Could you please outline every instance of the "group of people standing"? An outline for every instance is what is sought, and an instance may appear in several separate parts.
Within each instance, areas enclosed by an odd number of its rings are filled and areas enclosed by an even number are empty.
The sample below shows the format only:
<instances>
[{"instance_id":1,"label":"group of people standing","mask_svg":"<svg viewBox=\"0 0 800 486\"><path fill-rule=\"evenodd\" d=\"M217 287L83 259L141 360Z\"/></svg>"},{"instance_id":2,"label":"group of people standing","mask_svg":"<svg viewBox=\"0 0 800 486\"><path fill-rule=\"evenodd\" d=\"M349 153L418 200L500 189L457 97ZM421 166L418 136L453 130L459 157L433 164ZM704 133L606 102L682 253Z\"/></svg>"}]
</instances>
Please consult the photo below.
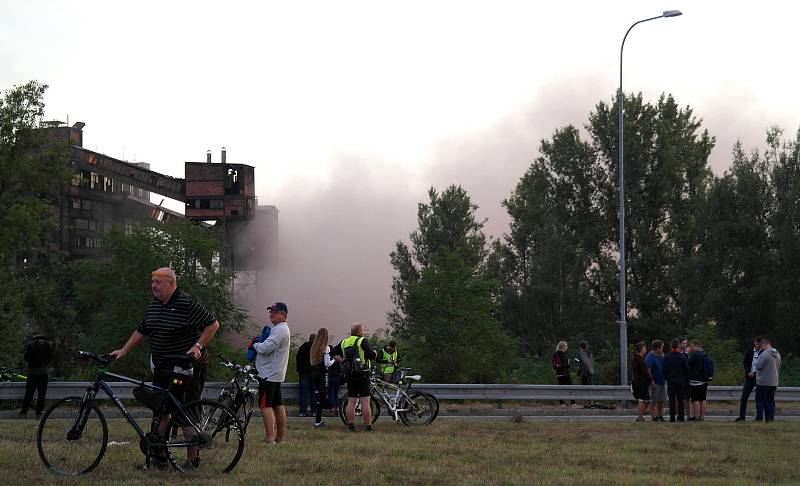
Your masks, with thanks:
<instances>
[{"instance_id":1,"label":"group of people standing","mask_svg":"<svg viewBox=\"0 0 800 486\"><path fill-rule=\"evenodd\" d=\"M632 393L638 402L636 421L644 421L644 413L649 409L653 421L664 421L663 413L664 403L668 401L670 422L703 421L706 414L708 385L714 378L714 361L704 352L701 342L697 339L690 341L685 338L675 338L670 343L671 352L664 354L662 340L653 340L649 353L644 342L637 343L631 365ZM756 337L753 350L746 353L744 360L745 377L738 421L745 420L747 400L754 387L756 389L757 421L773 422L775 414L775 393L778 383L778 373L780 366L780 355L770 344L768 338Z\"/></svg>"}]
</instances>

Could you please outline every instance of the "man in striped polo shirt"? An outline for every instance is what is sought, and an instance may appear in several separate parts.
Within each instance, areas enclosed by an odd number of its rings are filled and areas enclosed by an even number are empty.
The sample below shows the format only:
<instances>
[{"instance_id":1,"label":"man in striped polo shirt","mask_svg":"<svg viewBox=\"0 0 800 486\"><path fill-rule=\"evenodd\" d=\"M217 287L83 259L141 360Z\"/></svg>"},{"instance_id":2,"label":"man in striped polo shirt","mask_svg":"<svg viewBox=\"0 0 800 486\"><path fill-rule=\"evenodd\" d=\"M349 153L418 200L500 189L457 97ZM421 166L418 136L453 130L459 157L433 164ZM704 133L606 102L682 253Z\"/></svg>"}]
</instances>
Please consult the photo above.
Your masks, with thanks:
<instances>
[{"instance_id":1,"label":"man in striped polo shirt","mask_svg":"<svg viewBox=\"0 0 800 486\"><path fill-rule=\"evenodd\" d=\"M144 318L123 347L111 353L117 360L121 359L142 341L145 336L149 337L154 369L153 384L167 388L171 381L174 366L179 362L168 357L171 355L191 354L194 358L193 375L190 385L180 393L176 393L176 397L184 404L201 398L207 372L208 354L205 348L219 329L219 324L212 314L194 298L177 288L177 280L175 272L169 268L160 268L151 274L151 287L154 298L147 308ZM187 448L187 460L196 468L199 464L196 448ZM159 433L166 435L167 421L162 417Z\"/></svg>"}]
</instances>

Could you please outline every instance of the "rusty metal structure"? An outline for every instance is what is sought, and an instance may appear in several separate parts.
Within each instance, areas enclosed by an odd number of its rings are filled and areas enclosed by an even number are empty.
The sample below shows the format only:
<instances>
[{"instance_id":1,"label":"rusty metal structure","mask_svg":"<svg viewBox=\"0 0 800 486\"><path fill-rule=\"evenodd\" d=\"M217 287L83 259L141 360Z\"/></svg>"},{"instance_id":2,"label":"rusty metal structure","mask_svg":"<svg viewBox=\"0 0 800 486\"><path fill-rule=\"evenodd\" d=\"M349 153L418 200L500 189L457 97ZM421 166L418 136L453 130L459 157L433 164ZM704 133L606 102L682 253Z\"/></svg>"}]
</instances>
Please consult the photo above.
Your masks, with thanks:
<instances>
[{"instance_id":1,"label":"rusty metal structure","mask_svg":"<svg viewBox=\"0 0 800 486\"><path fill-rule=\"evenodd\" d=\"M238 272L257 272L265 266L265 262L276 257L277 231L277 209L273 206L258 207L255 192L255 168L245 164L227 164L225 148L222 150L220 163L212 163L210 150L205 162L185 162L185 178L176 178L153 171L148 164L126 162L82 147L84 123L79 122L69 126L60 122L49 122L44 129L51 142L70 144L70 162L74 175L71 184L63 190L56 208L59 223L55 243L71 257L91 257L98 254L99 234L115 225L130 233L135 227L153 220L166 221L172 218L183 218L221 227L226 249L222 258L228 268ZM152 193L185 203L185 215L167 209L150 201Z\"/></svg>"}]
</instances>

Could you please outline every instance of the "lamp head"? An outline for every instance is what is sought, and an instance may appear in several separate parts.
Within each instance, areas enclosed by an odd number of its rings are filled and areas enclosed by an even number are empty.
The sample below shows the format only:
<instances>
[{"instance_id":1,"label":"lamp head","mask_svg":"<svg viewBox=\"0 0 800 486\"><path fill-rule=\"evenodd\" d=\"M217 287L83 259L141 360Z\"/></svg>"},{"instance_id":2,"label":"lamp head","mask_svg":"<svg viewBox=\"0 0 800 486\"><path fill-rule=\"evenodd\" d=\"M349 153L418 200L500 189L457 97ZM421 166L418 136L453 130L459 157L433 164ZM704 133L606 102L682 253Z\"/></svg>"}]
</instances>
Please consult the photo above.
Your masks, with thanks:
<instances>
[{"instance_id":1,"label":"lamp head","mask_svg":"<svg viewBox=\"0 0 800 486\"><path fill-rule=\"evenodd\" d=\"M682 12L679 10L668 10L663 12L662 16L665 17L676 17L682 15Z\"/></svg>"}]
</instances>

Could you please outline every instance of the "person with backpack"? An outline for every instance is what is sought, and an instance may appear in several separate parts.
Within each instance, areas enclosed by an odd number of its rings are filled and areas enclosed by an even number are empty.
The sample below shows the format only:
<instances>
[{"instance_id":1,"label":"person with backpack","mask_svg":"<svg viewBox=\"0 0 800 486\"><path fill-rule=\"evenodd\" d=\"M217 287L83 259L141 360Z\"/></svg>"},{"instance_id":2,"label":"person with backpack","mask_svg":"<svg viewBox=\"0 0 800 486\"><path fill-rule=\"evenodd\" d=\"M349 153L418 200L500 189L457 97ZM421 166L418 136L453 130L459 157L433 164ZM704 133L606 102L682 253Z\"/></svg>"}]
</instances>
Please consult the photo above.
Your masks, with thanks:
<instances>
[{"instance_id":1,"label":"person with backpack","mask_svg":"<svg viewBox=\"0 0 800 486\"><path fill-rule=\"evenodd\" d=\"M27 363L26 386L26 390L19 414L20 418L26 418L28 410L32 402L34 392L38 393L35 410L37 419L41 416L45 402L48 382L49 368L53 360L53 350L50 342L45 335L35 335L30 341L26 347L24 355L24 359Z\"/></svg>"},{"instance_id":2,"label":"person with backpack","mask_svg":"<svg viewBox=\"0 0 800 486\"><path fill-rule=\"evenodd\" d=\"M687 421L700 421L704 420L706 405L707 390L709 382L713 380L714 368L713 362L705 353L702 348L702 343L696 339L691 342L689 349L690 355L688 362L689 368L689 396L691 404L691 414Z\"/></svg>"},{"instance_id":3,"label":"person with backpack","mask_svg":"<svg viewBox=\"0 0 800 486\"><path fill-rule=\"evenodd\" d=\"M348 402L345 409L348 431L353 433L356 427L354 423L356 402L360 402L362 413L362 417L366 431L372 431L372 417L370 401L371 396L368 361L376 359L378 355L365 338L362 324L356 323L351 328L350 336L342 341L338 346L341 350L341 354L337 359L340 363L346 380L348 393Z\"/></svg>"},{"instance_id":4,"label":"person with backpack","mask_svg":"<svg viewBox=\"0 0 800 486\"><path fill-rule=\"evenodd\" d=\"M328 329L323 327L318 330L310 347L308 360L314 389L315 419L314 426L317 428L325 427L325 423L322 419L322 413L327 397L328 392L329 376L328 372L334 361L331 358L331 350L328 344Z\"/></svg>"}]
</instances>

